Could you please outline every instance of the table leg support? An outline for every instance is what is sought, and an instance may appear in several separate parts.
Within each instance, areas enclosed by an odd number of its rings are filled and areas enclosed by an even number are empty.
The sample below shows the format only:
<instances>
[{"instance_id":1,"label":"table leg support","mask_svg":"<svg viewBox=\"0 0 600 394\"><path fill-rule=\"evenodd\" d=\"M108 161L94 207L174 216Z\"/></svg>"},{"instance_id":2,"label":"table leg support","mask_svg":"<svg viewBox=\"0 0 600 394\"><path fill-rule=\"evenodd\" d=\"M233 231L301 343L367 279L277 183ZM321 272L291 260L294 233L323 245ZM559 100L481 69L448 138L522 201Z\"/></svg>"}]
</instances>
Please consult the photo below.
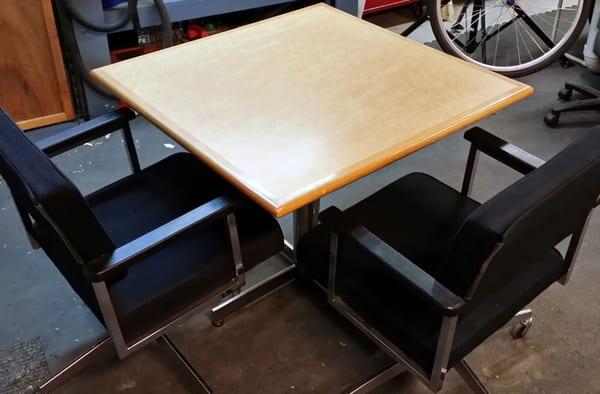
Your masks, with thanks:
<instances>
[{"instance_id":1,"label":"table leg support","mask_svg":"<svg viewBox=\"0 0 600 394\"><path fill-rule=\"evenodd\" d=\"M210 314L211 320L214 326L220 327L225 319L240 310L262 299L294 280L296 276L295 269L295 265L291 265L277 272L258 283L244 290L240 293L228 299L224 302L212 308Z\"/></svg>"},{"instance_id":2,"label":"table leg support","mask_svg":"<svg viewBox=\"0 0 600 394\"><path fill-rule=\"evenodd\" d=\"M210 316L213 325L218 327L222 325L225 319L240 310L262 299L295 279L300 274L296 262L294 250L300 237L313 227L318 223L319 205L319 200L305 206L294 212L294 236L293 245L287 242L282 253L283 257L292 263L283 269L268 277L258 283L243 290L238 294L211 309Z\"/></svg>"}]
</instances>

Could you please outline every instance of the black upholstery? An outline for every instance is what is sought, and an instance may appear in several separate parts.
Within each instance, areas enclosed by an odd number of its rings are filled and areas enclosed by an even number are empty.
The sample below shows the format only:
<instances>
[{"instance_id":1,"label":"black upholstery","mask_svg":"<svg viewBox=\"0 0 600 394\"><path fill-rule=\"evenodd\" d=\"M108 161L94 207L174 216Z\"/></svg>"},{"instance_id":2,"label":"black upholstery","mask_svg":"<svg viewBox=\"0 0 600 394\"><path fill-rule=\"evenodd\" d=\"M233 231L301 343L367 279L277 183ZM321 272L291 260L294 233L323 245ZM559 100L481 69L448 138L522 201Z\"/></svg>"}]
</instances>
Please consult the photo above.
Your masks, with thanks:
<instances>
[{"instance_id":1,"label":"black upholstery","mask_svg":"<svg viewBox=\"0 0 600 394\"><path fill-rule=\"evenodd\" d=\"M110 284L109 288L115 308L128 332L135 334L144 327L137 327L137 322L151 320L158 310L177 310L196 299L197 295L208 294L234 277L234 267L225 224L221 221L196 229L171 242L164 248L146 257L129 269L126 276ZM231 189L228 184L188 153L180 153L171 156L143 170L141 174L134 174L87 197L91 208L116 245L120 246ZM248 203L236 215L244 265L247 270L281 250L283 241L282 234L275 219L253 204Z\"/></svg>"},{"instance_id":2,"label":"black upholstery","mask_svg":"<svg viewBox=\"0 0 600 394\"><path fill-rule=\"evenodd\" d=\"M527 175L492 198L466 220L442 266L439 278L443 283L457 294L464 295L485 259L489 256L494 245L501 241L503 246L498 256L494 258L490 265L490 270L496 275L503 275L506 282L515 274L508 262L521 260L525 262L532 262L538 260L548 253L549 249L580 228L583 224L594 205L600 191L600 139L595 132L591 132L566 148L545 164ZM494 291L489 285L481 291ZM461 272L461 276L454 275L457 270Z\"/></svg>"},{"instance_id":3,"label":"black upholstery","mask_svg":"<svg viewBox=\"0 0 600 394\"><path fill-rule=\"evenodd\" d=\"M457 328L450 357L450 367L459 361L490 335L507 323L518 311L566 273L568 265L555 247L557 243L580 229L600 192L600 135L592 132L570 146L555 157L482 205L428 175L415 173L403 177L343 212L344 217L363 226L459 296L468 298L465 306L459 313ZM442 317L406 290L369 251L359 247L351 238L341 236L335 290L347 304L416 363L427 376L431 374ZM304 236L299 245L298 255L300 262L317 281L327 288L331 229L322 223ZM477 276L481 272L483 276L477 287Z\"/></svg>"},{"instance_id":4,"label":"black upholstery","mask_svg":"<svg viewBox=\"0 0 600 394\"><path fill-rule=\"evenodd\" d=\"M84 198L77 189L46 155L37 148L14 123L0 107L0 173L8 184L24 224L31 235L42 245L59 270L82 299L86 301L98 318L100 315L91 285L83 278L79 264L111 250L114 245L93 214ZM63 238L68 240L68 245L63 242ZM55 230L60 229L62 235Z\"/></svg>"},{"instance_id":5,"label":"black upholstery","mask_svg":"<svg viewBox=\"0 0 600 394\"><path fill-rule=\"evenodd\" d=\"M6 179L27 228L71 285L103 323L103 318L91 284L84 274L82 267L166 223L226 193L236 193L232 187L188 153L178 153L102 189L85 198L79 192L43 152L38 149L4 112L0 112L0 174ZM208 224L194 227L154 249L142 254L128 270L107 280L107 286L126 342L131 342L150 330L196 305L235 278L234 264L225 221L219 220ZM238 229L244 266L246 270L280 251L283 245L283 237L276 220L252 202L246 200L235 213Z\"/></svg>"}]
</instances>

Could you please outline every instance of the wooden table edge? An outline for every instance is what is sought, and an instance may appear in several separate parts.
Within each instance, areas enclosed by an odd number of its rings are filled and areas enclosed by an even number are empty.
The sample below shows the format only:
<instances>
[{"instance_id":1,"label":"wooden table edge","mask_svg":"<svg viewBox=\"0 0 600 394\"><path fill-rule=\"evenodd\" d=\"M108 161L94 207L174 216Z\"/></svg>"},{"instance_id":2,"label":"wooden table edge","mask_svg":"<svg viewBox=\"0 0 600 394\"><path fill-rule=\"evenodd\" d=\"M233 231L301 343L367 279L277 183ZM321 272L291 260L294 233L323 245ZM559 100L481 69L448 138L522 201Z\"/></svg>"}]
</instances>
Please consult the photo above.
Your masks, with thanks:
<instances>
[{"instance_id":1,"label":"wooden table edge","mask_svg":"<svg viewBox=\"0 0 600 394\"><path fill-rule=\"evenodd\" d=\"M350 184L395 162L467 127L509 106L526 98L534 93L534 89L530 86L520 83L514 90L512 95L498 102L498 98L489 101L495 101L496 105L487 105L470 116L461 118L445 127L412 145L407 149L398 150L398 146L391 147L345 169L340 172L338 177L328 182L322 183L319 188L315 188L308 192L299 194L280 200L273 213L276 217L282 217L302 207Z\"/></svg>"},{"instance_id":2,"label":"wooden table edge","mask_svg":"<svg viewBox=\"0 0 600 394\"><path fill-rule=\"evenodd\" d=\"M335 179L316 185L307 186L312 190L299 192L285 198L278 198L271 192L258 184L252 184L239 180L245 177L242 169L232 172L235 168L224 158L203 143L199 150L197 145L191 144L177 135L178 125L162 121L155 115L161 112L142 98L127 92L122 85L103 70L104 66L91 70L91 76L105 86L124 102L146 118L212 169L238 188L245 194L275 217L280 218L349 184L382 168L443 138L525 98L533 93L532 87L478 66L464 61L425 45L428 48L465 65L510 81L515 87L512 91L490 100L474 114L464 117L406 149L397 152L398 146L391 147L347 168L343 169ZM391 31L355 17L328 5L321 3L274 17L281 18L293 13L298 13L319 7L330 9L347 17L352 18L399 38L417 45L424 45L399 36ZM209 37L202 40L214 38L269 21L266 19ZM213 158L220 158L219 162ZM167 51L176 47L170 47Z\"/></svg>"}]
</instances>

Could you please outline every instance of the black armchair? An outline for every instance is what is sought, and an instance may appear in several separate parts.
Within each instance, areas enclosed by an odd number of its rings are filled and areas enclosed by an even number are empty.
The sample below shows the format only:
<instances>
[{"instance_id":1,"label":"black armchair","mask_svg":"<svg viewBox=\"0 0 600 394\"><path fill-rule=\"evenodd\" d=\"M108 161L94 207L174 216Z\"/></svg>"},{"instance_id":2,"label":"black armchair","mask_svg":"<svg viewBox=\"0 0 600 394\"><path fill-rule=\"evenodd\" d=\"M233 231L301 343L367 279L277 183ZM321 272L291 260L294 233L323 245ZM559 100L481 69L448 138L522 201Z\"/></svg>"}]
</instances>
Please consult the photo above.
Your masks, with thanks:
<instances>
[{"instance_id":1,"label":"black armchair","mask_svg":"<svg viewBox=\"0 0 600 394\"><path fill-rule=\"evenodd\" d=\"M320 214L321 224L305 235L299 245L298 260L319 285L327 290L329 303L398 362L350 392L356 393L366 392L407 369L433 391L441 389L447 371L454 367L475 392L487 392L463 358L488 337L514 319L527 319L520 311L555 281L567 283L587 221L600 193L600 136L592 131L546 163L478 127L465 132L465 138L472 143L461 193L428 175L415 173L403 177L343 212L333 206ZM483 152L526 175L482 205L468 196L478 152ZM570 243L564 258L554 247L570 236Z\"/></svg>"},{"instance_id":2,"label":"black armchair","mask_svg":"<svg viewBox=\"0 0 600 394\"><path fill-rule=\"evenodd\" d=\"M174 154L144 169L140 168L128 123L135 115L131 110L121 109L38 142L36 146L0 109L0 174L5 178L30 238L40 245L66 279L108 331L110 335L41 386L41 391L49 391L107 350L114 348L121 359L149 342L159 339L165 342L201 386L210 393L209 387L165 334L168 328L191 312L239 291L244 282L244 271L282 250L283 237L276 220L252 202L245 199L215 173L187 153ZM119 129L123 130L133 174L84 197L48 158L89 140Z\"/></svg>"}]
</instances>

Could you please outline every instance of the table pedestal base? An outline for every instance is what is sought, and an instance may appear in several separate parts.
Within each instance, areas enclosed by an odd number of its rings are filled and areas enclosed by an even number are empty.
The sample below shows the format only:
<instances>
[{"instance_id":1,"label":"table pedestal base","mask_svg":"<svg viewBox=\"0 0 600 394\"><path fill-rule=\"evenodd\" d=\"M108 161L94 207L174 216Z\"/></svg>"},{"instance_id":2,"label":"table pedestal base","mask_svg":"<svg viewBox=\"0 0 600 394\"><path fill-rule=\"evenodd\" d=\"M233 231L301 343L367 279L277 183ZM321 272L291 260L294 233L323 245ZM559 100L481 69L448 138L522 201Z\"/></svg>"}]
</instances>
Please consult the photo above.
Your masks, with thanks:
<instances>
[{"instance_id":1,"label":"table pedestal base","mask_svg":"<svg viewBox=\"0 0 600 394\"><path fill-rule=\"evenodd\" d=\"M292 264L244 290L211 309L210 317L213 325L219 327L223 324L224 320L229 316L246 307L262 299L280 288L293 281L297 276L302 274L301 267L298 266L295 254L295 249L298 242L305 233L318 224L318 217L320 206L319 200L318 200L299 209L293 213L294 239L292 245L286 241L281 255Z\"/></svg>"}]
</instances>

